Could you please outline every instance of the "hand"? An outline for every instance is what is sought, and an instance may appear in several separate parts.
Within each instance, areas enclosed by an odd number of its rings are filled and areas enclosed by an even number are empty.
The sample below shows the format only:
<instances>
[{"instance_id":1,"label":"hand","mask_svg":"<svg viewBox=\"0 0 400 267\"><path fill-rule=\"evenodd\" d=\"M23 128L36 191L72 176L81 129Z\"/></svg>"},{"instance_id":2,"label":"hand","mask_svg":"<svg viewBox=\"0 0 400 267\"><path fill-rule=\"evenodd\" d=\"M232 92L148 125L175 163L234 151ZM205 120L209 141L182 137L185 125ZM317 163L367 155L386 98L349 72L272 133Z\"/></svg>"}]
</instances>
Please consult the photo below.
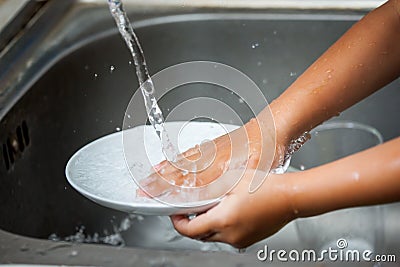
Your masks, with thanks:
<instances>
[{"instance_id":1,"label":"hand","mask_svg":"<svg viewBox=\"0 0 400 267\"><path fill-rule=\"evenodd\" d=\"M259 176L264 176L268 174L254 170L248 170L234 189L226 195L218 205L193 219L189 220L187 216L181 215L172 216L171 219L177 231L183 235L193 238L208 242L224 242L238 248L244 248L277 232L285 225L295 218L296 213L292 210L289 195L290 185L285 177L292 174L277 175L269 174L268 177L259 189L253 193L248 193L249 184L254 175ZM233 176L242 174L241 170L227 171L224 175Z\"/></svg>"},{"instance_id":2,"label":"hand","mask_svg":"<svg viewBox=\"0 0 400 267\"><path fill-rule=\"evenodd\" d=\"M151 196L155 197L175 189L171 184L178 185L187 185L187 181L193 181L192 186L201 186L209 184L228 170L240 168L253 169L263 169L263 166L270 166L274 156L262 155L266 148L275 148L275 141L274 136L270 132L261 130L256 119L253 119L244 126L228 134L222 136L205 145L198 147L192 148L180 155L177 162L173 163L164 161L154 167L156 172L145 179L141 182L142 189L138 192L143 196L143 192ZM194 173L182 171L182 167L191 170L190 164L195 164L198 171ZM214 159L211 163L203 168L204 162L210 159ZM278 154L275 154L275 161L276 159Z\"/></svg>"}]
</instances>

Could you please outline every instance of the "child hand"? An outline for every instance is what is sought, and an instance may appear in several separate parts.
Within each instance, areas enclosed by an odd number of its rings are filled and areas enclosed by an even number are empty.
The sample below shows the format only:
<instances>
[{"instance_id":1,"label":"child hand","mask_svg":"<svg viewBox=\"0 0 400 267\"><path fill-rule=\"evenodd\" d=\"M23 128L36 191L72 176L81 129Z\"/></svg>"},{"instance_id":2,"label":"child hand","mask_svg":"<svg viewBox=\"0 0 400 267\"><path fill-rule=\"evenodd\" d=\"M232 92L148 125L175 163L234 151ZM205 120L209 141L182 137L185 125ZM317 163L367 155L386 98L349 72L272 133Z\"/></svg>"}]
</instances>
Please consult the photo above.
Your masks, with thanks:
<instances>
[{"instance_id":1,"label":"child hand","mask_svg":"<svg viewBox=\"0 0 400 267\"><path fill-rule=\"evenodd\" d=\"M253 119L244 126L230 133L217 138L214 140L199 147L192 148L178 156L178 161L173 163L168 161L164 161L154 167L156 172L152 174L141 182L141 187L139 194L143 195L146 194L155 197L177 188L173 185L186 185L187 181L195 181L191 186L198 187L206 185L210 183L219 177L228 170L240 168L253 169L261 169L268 168L274 159L275 141L273 134L267 133L262 133L258 124L257 120ZM267 151L266 147L274 150L269 149L269 155L263 155L262 150ZM197 172L184 171L193 169L193 163Z\"/></svg>"},{"instance_id":2,"label":"child hand","mask_svg":"<svg viewBox=\"0 0 400 267\"><path fill-rule=\"evenodd\" d=\"M226 195L218 205L190 220L185 215L177 215L171 217L174 226L179 233L186 236L208 242L224 242L238 248L244 248L277 232L285 225L295 218L296 214L292 210L289 195L290 185L288 181L284 176L289 174L280 175L268 174L260 171L252 170L248 170L234 189ZM254 176L263 176L268 175L268 177L260 188L253 193L248 193L249 184ZM233 180L235 176L243 174L241 170L227 171L224 175L230 176Z\"/></svg>"}]
</instances>

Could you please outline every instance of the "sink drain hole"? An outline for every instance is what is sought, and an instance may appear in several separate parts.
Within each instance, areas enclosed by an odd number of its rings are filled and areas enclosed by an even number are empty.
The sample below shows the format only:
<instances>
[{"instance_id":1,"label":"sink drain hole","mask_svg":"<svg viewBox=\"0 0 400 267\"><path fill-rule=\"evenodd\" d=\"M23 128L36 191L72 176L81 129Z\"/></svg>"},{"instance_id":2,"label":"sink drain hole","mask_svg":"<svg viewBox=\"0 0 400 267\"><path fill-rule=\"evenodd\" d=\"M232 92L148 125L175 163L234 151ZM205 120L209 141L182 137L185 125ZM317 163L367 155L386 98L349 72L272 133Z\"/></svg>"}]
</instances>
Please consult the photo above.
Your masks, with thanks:
<instances>
[{"instance_id":1,"label":"sink drain hole","mask_svg":"<svg viewBox=\"0 0 400 267\"><path fill-rule=\"evenodd\" d=\"M30 141L28 127L25 119L16 129L14 133L11 133L8 137L6 141L2 146L3 156L5 167L7 171L10 170L18 158L20 158L25 149L29 145Z\"/></svg>"},{"instance_id":2,"label":"sink drain hole","mask_svg":"<svg viewBox=\"0 0 400 267\"><path fill-rule=\"evenodd\" d=\"M5 164L6 170L9 170L10 166L10 164L8 156L7 146L4 143L3 145L3 156Z\"/></svg>"}]
</instances>

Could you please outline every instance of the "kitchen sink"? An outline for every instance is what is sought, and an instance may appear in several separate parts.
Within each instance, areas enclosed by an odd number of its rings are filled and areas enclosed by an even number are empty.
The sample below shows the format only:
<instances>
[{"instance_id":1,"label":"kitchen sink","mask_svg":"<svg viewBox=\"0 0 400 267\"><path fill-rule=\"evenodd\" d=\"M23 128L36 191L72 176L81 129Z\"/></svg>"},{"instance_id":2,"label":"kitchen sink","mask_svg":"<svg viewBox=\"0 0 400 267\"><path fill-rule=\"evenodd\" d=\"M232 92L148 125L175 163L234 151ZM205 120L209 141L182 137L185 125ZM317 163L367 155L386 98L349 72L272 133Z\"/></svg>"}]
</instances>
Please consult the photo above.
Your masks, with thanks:
<instances>
[{"instance_id":1,"label":"kitchen sink","mask_svg":"<svg viewBox=\"0 0 400 267\"><path fill-rule=\"evenodd\" d=\"M181 237L173 229L168 217L130 215L100 206L82 196L69 185L64 174L67 161L82 146L102 136L118 131L122 126L125 109L138 86L130 56L117 30L104 1L48 1L36 16L34 22L0 59L0 263L18 262L65 264L113 265L146 264L152 266L184 266L188 260L195 266L214 265L225 266L266 265L257 260L256 252L266 244L274 249L285 248L303 248L292 223L275 235L251 247L244 254L227 245L200 242ZM151 74L176 64L191 61L212 61L229 65L248 75L259 87L269 102L278 96L322 53L364 14L366 10L308 10L257 8L215 8L194 6L149 8L144 5L137 6L128 2L127 8L143 47ZM400 135L398 116L400 112L400 80L395 81L334 119L360 122L375 127L388 140ZM192 84L174 89L159 101L164 113L188 98L204 96L219 99L234 107L244 120L251 118L253 114L222 88L207 84ZM384 205L385 245L382 250L388 253L398 253L400 244L400 205Z\"/></svg>"}]
</instances>

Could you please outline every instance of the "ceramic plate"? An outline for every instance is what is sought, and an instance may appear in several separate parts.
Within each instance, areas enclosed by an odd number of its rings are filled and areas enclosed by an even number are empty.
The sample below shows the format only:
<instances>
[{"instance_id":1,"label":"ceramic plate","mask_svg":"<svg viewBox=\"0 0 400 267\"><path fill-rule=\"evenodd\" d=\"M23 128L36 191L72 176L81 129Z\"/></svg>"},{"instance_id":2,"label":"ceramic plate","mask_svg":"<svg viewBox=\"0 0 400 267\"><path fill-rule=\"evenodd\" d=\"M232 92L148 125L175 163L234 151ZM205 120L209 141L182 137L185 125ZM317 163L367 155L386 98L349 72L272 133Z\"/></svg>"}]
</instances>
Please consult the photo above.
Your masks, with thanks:
<instances>
[{"instance_id":1,"label":"ceramic plate","mask_svg":"<svg viewBox=\"0 0 400 267\"><path fill-rule=\"evenodd\" d=\"M150 125L146 125L111 134L98 139L88 144L75 153L68 162L66 168L66 178L75 189L86 197L99 204L110 208L130 213L149 215L164 215L196 213L207 209L216 204L217 200L213 201L186 203L182 205L168 205L153 199L135 196L138 187L127 166L131 164L138 166L154 165L165 159L161 150L160 141ZM179 151L184 151L193 146L200 143L206 139L211 140L237 128L239 126L206 122L192 122L188 124L181 122L169 122L165 124L169 132L179 132ZM128 163L124 150L123 142L126 138L130 141L125 143L125 150L132 152ZM146 155L142 154L145 149Z\"/></svg>"}]
</instances>

